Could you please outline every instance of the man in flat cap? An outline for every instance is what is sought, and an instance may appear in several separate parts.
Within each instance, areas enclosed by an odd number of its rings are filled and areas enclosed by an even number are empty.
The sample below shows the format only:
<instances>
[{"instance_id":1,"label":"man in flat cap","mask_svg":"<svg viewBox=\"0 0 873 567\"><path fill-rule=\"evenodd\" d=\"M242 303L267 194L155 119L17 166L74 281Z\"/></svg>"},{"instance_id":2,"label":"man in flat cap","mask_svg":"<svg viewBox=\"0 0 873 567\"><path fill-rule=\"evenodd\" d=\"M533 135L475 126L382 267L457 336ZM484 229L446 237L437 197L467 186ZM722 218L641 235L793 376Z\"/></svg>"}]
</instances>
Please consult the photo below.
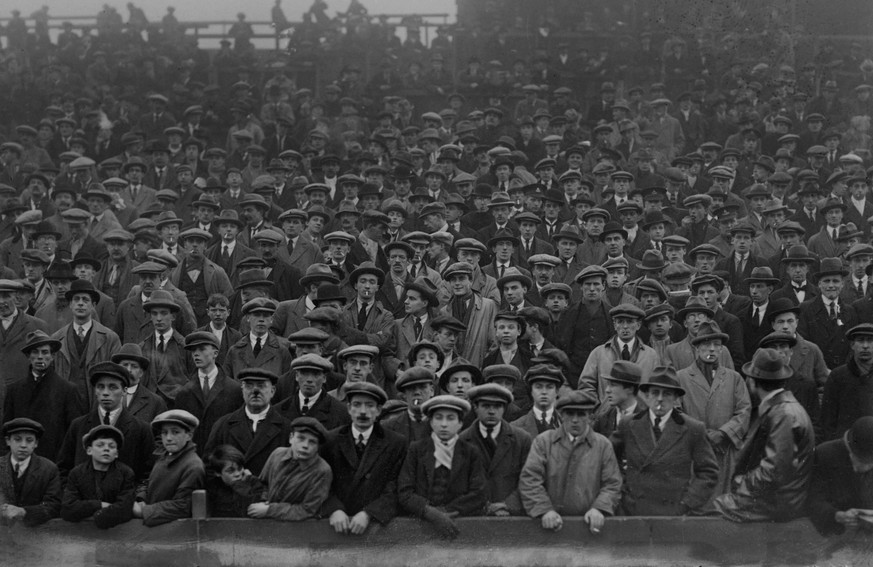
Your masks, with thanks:
<instances>
[{"instance_id":1,"label":"man in flat cap","mask_svg":"<svg viewBox=\"0 0 873 567\"><path fill-rule=\"evenodd\" d=\"M30 362L27 356L21 351L26 344L28 334L38 330L46 332L45 324L40 320L28 315L17 308L16 303L16 296L23 287L19 282L11 280L0 280L0 358L3 362L0 366L0 392L5 392L5 385L20 379L27 374Z\"/></svg>"},{"instance_id":2,"label":"man in flat cap","mask_svg":"<svg viewBox=\"0 0 873 567\"><path fill-rule=\"evenodd\" d=\"M542 528L555 531L561 530L563 523L562 515L583 516L592 533L599 533L604 526L604 516L613 514L620 498L622 482L621 473L611 443L591 428L590 421L597 403L596 398L586 392L575 391L559 399L556 410L561 414L562 427L541 434L535 439L519 479L519 492L525 509L529 516L540 520Z\"/></svg>"},{"instance_id":3,"label":"man in flat cap","mask_svg":"<svg viewBox=\"0 0 873 567\"><path fill-rule=\"evenodd\" d=\"M288 419L292 421L300 416L309 416L315 418L330 430L348 422L349 418L342 403L328 393L329 389L325 386L327 378L333 369L333 364L328 360L316 354L307 354L292 360L289 375L296 381L296 387L288 397L277 404L277 409Z\"/></svg>"},{"instance_id":4,"label":"man in flat cap","mask_svg":"<svg viewBox=\"0 0 873 567\"><path fill-rule=\"evenodd\" d=\"M212 236L209 232L198 228L191 228L179 234L179 243L183 246L187 253L176 268L170 273L169 278L173 285L185 293L197 318L196 326L205 325L209 320L207 312L207 301L212 294L232 295L233 291L229 278L222 268L205 257L206 248Z\"/></svg>"},{"instance_id":5,"label":"man in flat cap","mask_svg":"<svg viewBox=\"0 0 873 567\"><path fill-rule=\"evenodd\" d=\"M633 362L641 367L643 375L647 375L659 364L659 358L655 350L642 342L637 335L646 314L643 310L631 304L623 304L611 309L609 313L615 332L608 342L593 349L590 354L580 375L578 387L580 390L592 392L596 399L603 401L605 392L605 378L609 376L612 368L616 361L623 360Z\"/></svg>"},{"instance_id":6,"label":"man in flat cap","mask_svg":"<svg viewBox=\"0 0 873 567\"><path fill-rule=\"evenodd\" d=\"M152 465L155 446L155 438L148 424L132 416L124 405L125 391L130 384L129 374L123 366L107 361L95 364L88 369L88 377L92 390L91 398L95 400L95 405L85 414L74 420L67 431L56 460L63 479L75 465L90 460L82 443L82 437L97 425L112 425L122 432L126 441L118 453L118 460L132 468L138 483L144 481L148 476Z\"/></svg>"},{"instance_id":7,"label":"man in flat cap","mask_svg":"<svg viewBox=\"0 0 873 567\"><path fill-rule=\"evenodd\" d=\"M368 382L356 382L348 385L345 392L345 399L352 422L329 433L321 454L334 472L330 495L322 508L322 515L328 517L331 525L337 533L362 535L373 520L384 526L398 514L396 483L406 452L406 441L401 435L385 428L377 421L387 400L387 395L380 387Z\"/></svg>"},{"instance_id":8,"label":"man in flat cap","mask_svg":"<svg viewBox=\"0 0 873 567\"><path fill-rule=\"evenodd\" d=\"M489 349L496 343L495 339L493 323L499 307L496 302L473 291L472 268L468 263L462 261L449 266L444 274L445 279L452 291L452 298L447 305L442 308L443 313L450 315L462 322L468 328L458 342L462 347L460 354L474 365L480 365Z\"/></svg>"},{"instance_id":9,"label":"man in flat cap","mask_svg":"<svg viewBox=\"0 0 873 567\"><path fill-rule=\"evenodd\" d=\"M260 368L271 371L278 376L282 376L290 370L292 358L287 340L274 334L270 329L277 305L275 301L264 297L257 297L245 303L242 308L242 314L249 327L249 332L242 337L237 343L230 347L224 366L224 370L227 375L235 379L244 368Z\"/></svg>"},{"instance_id":10,"label":"man in flat cap","mask_svg":"<svg viewBox=\"0 0 873 567\"><path fill-rule=\"evenodd\" d=\"M144 356L150 360L149 370L144 385L160 395L171 408L176 394L187 382L189 375L195 370L190 354L185 349L184 335L174 328L174 323L180 308L168 291L155 290L143 305L143 309L151 320L152 331L139 344Z\"/></svg>"},{"instance_id":11,"label":"man in flat cap","mask_svg":"<svg viewBox=\"0 0 873 567\"><path fill-rule=\"evenodd\" d=\"M286 446L291 432L291 422L281 415L272 403L278 376L269 371L256 368L246 368L235 377L241 384L244 406L219 418L212 428L202 454L208 454L222 445L228 444L243 452L245 468L259 476L268 459L275 449Z\"/></svg>"},{"instance_id":12,"label":"man in flat cap","mask_svg":"<svg viewBox=\"0 0 873 567\"><path fill-rule=\"evenodd\" d=\"M237 410L243 405L243 397L240 383L227 374L217 363L220 343L217 337L212 333L200 330L185 336L185 349L190 352L196 372L192 373L188 382L178 391L173 408L187 411L196 417L200 423L194 433L193 440L197 447L198 454L203 455L212 427L221 417Z\"/></svg>"},{"instance_id":13,"label":"man in flat cap","mask_svg":"<svg viewBox=\"0 0 873 567\"><path fill-rule=\"evenodd\" d=\"M341 402L347 402L346 391L349 386L361 382L375 382L372 376L379 351L377 347L370 345L353 345L343 349L337 353L336 359L344 380L335 388L330 390L328 394Z\"/></svg>"},{"instance_id":14,"label":"man in flat cap","mask_svg":"<svg viewBox=\"0 0 873 567\"><path fill-rule=\"evenodd\" d=\"M532 441L531 436L522 429L511 425L504 418L504 413L513 400L512 392L493 382L472 387L467 392L467 396L473 407L477 419L460 434L460 438L469 441L479 452L485 470L487 503L485 513L490 516L520 515L524 512L518 490L518 479L529 452Z\"/></svg>"},{"instance_id":15,"label":"man in flat cap","mask_svg":"<svg viewBox=\"0 0 873 567\"><path fill-rule=\"evenodd\" d=\"M600 266L595 265L587 267L575 276L575 281L581 288L581 301L573 305L561 316L552 342L567 353L570 361L569 376L570 385L575 388L581 373L587 362L592 351L606 343L616 333L609 312L611 308L604 298L607 271Z\"/></svg>"},{"instance_id":16,"label":"man in flat cap","mask_svg":"<svg viewBox=\"0 0 873 567\"><path fill-rule=\"evenodd\" d=\"M436 377L433 371L423 367L413 367L403 372L396 380L395 387L399 397L406 405L405 411L388 416L381 422L384 427L401 435L406 439L407 444L422 439L430 435L431 429L420 407L428 400L434 396Z\"/></svg>"}]
</instances>

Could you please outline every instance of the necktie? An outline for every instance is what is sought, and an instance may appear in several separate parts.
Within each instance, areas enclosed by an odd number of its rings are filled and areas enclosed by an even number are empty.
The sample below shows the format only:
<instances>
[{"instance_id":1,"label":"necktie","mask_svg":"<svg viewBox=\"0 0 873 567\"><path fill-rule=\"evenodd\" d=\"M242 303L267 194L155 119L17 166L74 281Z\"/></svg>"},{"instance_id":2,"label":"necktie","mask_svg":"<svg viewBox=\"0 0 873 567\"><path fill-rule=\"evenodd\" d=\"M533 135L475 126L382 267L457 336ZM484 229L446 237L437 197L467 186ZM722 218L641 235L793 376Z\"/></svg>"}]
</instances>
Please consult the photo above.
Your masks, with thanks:
<instances>
[{"instance_id":1,"label":"necktie","mask_svg":"<svg viewBox=\"0 0 873 567\"><path fill-rule=\"evenodd\" d=\"M367 317L367 304L362 302L358 315L358 330L363 331L366 323Z\"/></svg>"},{"instance_id":2,"label":"necktie","mask_svg":"<svg viewBox=\"0 0 873 567\"><path fill-rule=\"evenodd\" d=\"M210 392L209 379L206 375L205 377L204 375L202 384L202 388L203 398L207 398Z\"/></svg>"},{"instance_id":3,"label":"necktie","mask_svg":"<svg viewBox=\"0 0 873 567\"><path fill-rule=\"evenodd\" d=\"M542 427L547 428L549 427L549 424L547 420L546 421L546 416L545 412L543 412L539 415L541 415L540 419L540 423Z\"/></svg>"},{"instance_id":4,"label":"necktie","mask_svg":"<svg viewBox=\"0 0 873 567\"><path fill-rule=\"evenodd\" d=\"M829 306L828 308L829 314L831 320L835 320L837 317L835 306L835 302L832 302Z\"/></svg>"},{"instance_id":5,"label":"necktie","mask_svg":"<svg viewBox=\"0 0 873 567\"><path fill-rule=\"evenodd\" d=\"M755 326L759 326L760 325L759 312L759 308L756 306L754 306L753 313L753 318Z\"/></svg>"},{"instance_id":6,"label":"necktie","mask_svg":"<svg viewBox=\"0 0 873 567\"><path fill-rule=\"evenodd\" d=\"M164 336L162 333L159 337L158 349L161 353L165 351L165 343Z\"/></svg>"},{"instance_id":7,"label":"necktie","mask_svg":"<svg viewBox=\"0 0 873 567\"><path fill-rule=\"evenodd\" d=\"M110 419L110 412L107 410L104 415L103 420L103 424L105 425L109 425L111 424Z\"/></svg>"},{"instance_id":8,"label":"necktie","mask_svg":"<svg viewBox=\"0 0 873 567\"><path fill-rule=\"evenodd\" d=\"M856 280L856 289L858 294L862 296L864 295L863 289L863 285L862 280Z\"/></svg>"},{"instance_id":9,"label":"necktie","mask_svg":"<svg viewBox=\"0 0 873 567\"><path fill-rule=\"evenodd\" d=\"M304 396L303 405L301 409L301 413L304 415L308 414L310 408L309 407L309 398Z\"/></svg>"},{"instance_id":10,"label":"necktie","mask_svg":"<svg viewBox=\"0 0 873 567\"><path fill-rule=\"evenodd\" d=\"M529 240L525 240L525 252L526 256L529 256L531 251L531 241Z\"/></svg>"},{"instance_id":11,"label":"necktie","mask_svg":"<svg viewBox=\"0 0 873 567\"><path fill-rule=\"evenodd\" d=\"M259 420L255 419L252 419L252 431L254 435L257 431Z\"/></svg>"},{"instance_id":12,"label":"necktie","mask_svg":"<svg viewBox=\"0 0 873 567\"><path fill-rule=\"evenodd\" d=\"M416 264L412 264L410 268L410 274L413 279L416 277L417 268Z\"/></svg>"},{"instance_id":13,"label":"necktie","mask_svg":"<svg viewBox=\"0 0 873 567\"><path fill-rule=\"evenodd\" d=\"M84 327L80 326L78 328L78 337L80 340L84 340L85 334L85 332Z\"/></svg>"},{"instance_id":14,"label":"necktie","mask_svg":"<svg viewBox=\"0 0 873 567\"><path fill-rule=\"evenodd\" d=\"M505 274L505 265L501 265L499 268L499 278L503 278Z\"/></svg>"},{"instance_id":15,"label":"necktie","mask_svg":"<svg viewBox=\"0 0 873 567\"><path fill-rule=\"evenodd\" d=\"M130 190L132 201L136 201L138 189L136 186L130 186Z\"/></svg>"},{"instance_id":16,"label":"necktie","mask_svg":"<svg viewBox=\"0 0 873 567\"><path fill-rule=\"evenodd\" d=\"M629 361L631 357L629 349L627 344L623 344L622 350L621 354L622 360Z\"/></svg>"},{"instance_id":17,"label":"necktie","mask_svg":"<svg viewBox=\"0 0 873 567\"><path fill-rule=\"evenodd\" d=\"M744 269L745 261L745 256L742 256L736 260L736 272L738 273L742 273Z\"/></svg>"},{"instance_id":18,"label":"necktie","mask_svg":"<svg viewBox=\"0 0 873 567\"><path fill-rule=\"evenodd\" d=\"M294 247L294 243L292 238L291 240L289 237L287 248L289 255L293 252Z\"/></svg>"},{"instance_id":19,"label":"necktie","mask_svg":"<svg viewBox=\"0 0 873 567\"><path fill-rule=\"evenodd\" d=\"M21 464L19 463L15 463L14 468L15 473L16 477L20 477L21 475Z\"/></svg>"},{"instance_id":20,"label":"necktie","mask_svg":"<svg viewBox=\"0 0 873 567\"><path fill-rule=\"evenodd\" d=\"M116 282L118 278L118 268L116 264L112 264L109 275L109 285L115 285Z\"/></svg>"},{"instance_id":21,"label":"necktie","mask_svg":"<svg viewBox=\"0 0 873 567\"><path fill-rule=\"evenodd\" d=\"M662 417L656 415L655 420L653 427L653 430L656 440L660 439L662 432L661 423Z\"/></svg>"},{"instance_id":22,"label":"necktie","mask_svg":"<svg viewBox=\"0 0 873 567\"><path fill-rule=\"evenodd\" d=\"M416 317L414 320L414 329L416 340L418 342L421 338L423 328L422 323L420 318Z\"/></svg>"},{"instance_id":23,"label":"necktie","mask_svg":"<svg viewBox=\"0 0 873 567\"><path fill-rule=\"evenodd\" d=\"M262 349L261 341L261 337L257 337L255 345L253 349L253 353L256 358L260 353Z\"/></svg>"},{"instance_id":24,"label":"necktie","mask_svg":"<svg viewBox=\"0 0 873 567\"><path fill-rule=\"evenodd\" d=\"M364 437L363 434L359 433L355 447L359 460L363 455L366 445L364 441Z\"/></svg>"},{"instance_id":25,"label":"necktie","mask_svg":"<svg viewBox=\"0 0 873 567\"><path fill-rule=\"evenodd\" d=\"M815 222L815 215L813 211L807 211L808 216L810 220L810 221Z\"/></svg>"},{"instance_id":26,"label":"necktie","mask_svg":"<svg viewBox=\"0 0 873 567\"><path fill-rule=\"evenodd\" d=\"M222 253L222 257L225 262L228 262L230 259L229 246L225 244L223 247Z\"/></svg>"},{"instance_id":27,"label":"necktie","mask_svg":"<svg viewBox=\"0 0 873 567\"><path fill-rule=\"evenodd\" d=\"M493 426L486 426L486 434L484 440L486 449L489 451L489 455L493 456L496 449L496 443L493 437Z\"/></svg>"}]
</instances>

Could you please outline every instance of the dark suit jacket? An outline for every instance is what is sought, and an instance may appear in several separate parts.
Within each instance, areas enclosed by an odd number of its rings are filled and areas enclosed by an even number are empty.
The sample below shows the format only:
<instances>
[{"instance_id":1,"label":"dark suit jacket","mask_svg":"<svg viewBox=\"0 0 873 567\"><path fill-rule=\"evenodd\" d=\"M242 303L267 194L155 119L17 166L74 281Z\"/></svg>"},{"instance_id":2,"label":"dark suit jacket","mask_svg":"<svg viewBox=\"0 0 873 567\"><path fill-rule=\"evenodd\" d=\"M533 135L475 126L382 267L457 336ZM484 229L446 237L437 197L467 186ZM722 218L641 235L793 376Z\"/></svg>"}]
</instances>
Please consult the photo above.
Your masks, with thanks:
<instances>
[{"instance_id":1,"label":"dark suit jacket","mask_svg":"<svg viewBox=\"0 0 873 567\"><path fill-rule=\"evenodd\" d=\"M516 256L518 265L523 268L530 269L528 265L528 257L539 254L546 254L555 255L555 248L547 241L537 234L532 243L529 255L524 245L524 240L517 248L515 256Z\"/></svg>"},{"instance_id":2,"label":"dark suit jacket","mask_svg":"<svg viewBox=\"0 0 873 567\"><path fill-rule=\"evenodd\" d=\"M174 330L172 337L167 343L163 352L159 353L154 332L150 333L146 339L140 342L143 355L151 361L142 385L150 389L168 401L174 400L177 393L188 381L188 377L195 369L190 352L185 349L185 339L179 332Z\"/></svg>"},{"instance_id":3,"label":"dark suit jacket","mask_svg":"<svg viewBox=\"0 0 873 567\"><path fill-rule=\"evenodd\" d=\"M497 233L498 229L496 224L493 220L483 228L479 230L479 240L487 246L489 240ZM517 223L511 219L506 224L505 228L515 236L519 236L519 229Z\"/></svg>"},{"instance_id":4,"label":"dark suit jacket","mask_svg":"<svg viewBox=\"0 0 873 567\"><path fill-rule=\"evenodd\" d=\"M770 299L771 302L779 298L789 298L795 306L800 304L791 284L789 283L784 286L776 290L771 294ZM815 286L808 282L807 283L804 289L805 293L804 301L808 301L816 297L820 294L819 289Z\"/></svg>"},{"instance_id":5,"label":"dark suit jacket","mask_svg":"<svg viewBox=\"0 0 873 567\"><path fill-rule=\"evenodd\" d=\"M846 330L851 328L860 322L856 311L852 306L839 301L840 314L837 320L831 320L827 309L820 295L810 300L805 301L800 307L800 314L797 332L802 336L820 347L828 368L833 369L845 363L849 350L849 342L845 335Z\"/></svg>"},{"instance_id":6,"label":"dark suit jacket","mask_svg":"<svg viewBox=\"0 0 873 567\"><path fill-rule=\"evenodd\" d=\"M445 502L441 506L448 513L456 512L462 516L481 515L487 500L485 472L479 453L471 443L458 438L454 451L449 479L446 488ZM398 478L398 496L400 505L406 512L419 517L423 516L426 507L432 505L428 498L433 485L436 464L434 454L434 440L429 436L410 445L407 456Z\"/></svg>"},{"instance_id":7,"label":"dark suit jacket","mask_svg":"<svg viewBox=\"0 0 873 567\"><path fill-rule=\"evenodd\" d=\"M724 310L733 315L739 317L743 310L751 304L751 300L748 296L736 294L732 292L722 306Z\"/></svg>"},{"instance_id":8,"label":"dark suit jacket","mask_svg":"<svg viewBox=\"0 0 873 567\"><path fill-rule=\"evenodd\" d=\"M616 418L618 408L602 402L594 416L592 423L594 431L608 438L618 429ZM632 415L648 409L644 401L637 395L637 405ZM631 415L623 417L623 419L629 419Z\"/></svg>"},{"instance_id":9,"label":"dark suit jacket","mask_svg":"<svg viewBox=\"0 0 873 567\"><path fill-rule=\"evenodd\" d=\"M280 302L276 311L273 317L273 322L270 330L279 336L285 338L298 331L309 326L309 322L303 318L307 311L305 297L302 296L296 299Z\"/></svg>"},{"instance_id":10,"label":"dark suit jacket","mask_svg":"<svg viewBox=\"0 0 873 567\"><path fill-rule=\"evenodd\" d=\"M520 429L529 434L532 439L536 438L540 433L538 423L532 409L525 414L511 423L511 425ZM547 430L556 429L561 425L560 417L557 411L554 411L551 422Z\"/></svg>"},{"instance_id":11,"label":"dark suit jacket","mask_svg":"<svg viewBox=\"0 0 873 567\"><path fill-rule=\"evenodd\" d=\"M729 338L726 344L736 366L743 364L746 361L743 334L743 328L739 318L729 313L722 308L718 308L712 320L718 324L723 333L728 334Z\"/></svg>"},{"instance_id":12,"label":"dark suit jacket","mask_svg":"<svg viewBox=\"0 0 873 567\"><path fill-rule=\"evenodd\" d=\"M772 332L772 327L769 320L770 315L769 308L773 301L767 303L768 304L760 324L758 320L753 317L754 307L753 303L746 307L738 317L740 320L743 330L743 337L745 357L746 360L751 360L752 356L757 349L760 340Z\"/></svg>"},{"instance_id":13,"label":"dark suit jacket","mask_svg":"<svg viewBox=\"0 0 873 567\"><path fill-rule=\"evenodd\" d=\"M766 259L759 256L749 255L746 260L742 273L737 273L736 268L735 256L731 252L731 255L718 261L715 270L728 272L728 281L731 287L732 293L749 296L749 286L745 279L751 275L752 268L770 266Z\"/></svg>"},{"instance_id":14,"label":"dark suit jacket","mask_svg":"<svg viewBox=\"0 0 873 567\"><path fill-rule=\"evenodd\" d=\"M222 367L227 357L227 353L232 345L236 344L242 336L240 332L236 329L226 325L222 337L216 362L219 367ZM197 329L197 331L202 331L211 332L209 323Z\"/></svg>"},{"instance_id":15,"label":"dark suit jacket","mask_svg":"<svg viewBox=\"0 0 873 567\"><path fill-rule=\"evenodd\" d=\"M254 250L245 245L241 242L237 241L232 252L229 256L229 261L225 262L221 257L222 251L222 243L219 242L208 248L205 255L207 259L215 263L224 269L233 286L238 285L238 263L245 258L259 256Z\"/></svg>"},{"instance_id":16,"label":"dark suit jacket","mask_svg":"<svg viewBox=\"0 0 873 567\"><path fill-rule=\"evenodd\" d=\"M331 431L321 450L321 455L330 466L333 473L333 478L330 495L322 507L322 516L329 517L335 510L341 510L351 517L363 510L381 524L385 525L398 514L397 481L406 453L406 442L403 437L376 424L360 459L356 451L352 425L345 425Z\"/></svg>"},{"instance_id":17,"label":"dark suit jacket","mask_svg":"<svg viewBox=\"0 0 873 567\"><path fill-rule=\"evenodd\" d=\"M137 482L144 481L149 475L154 458L155 440L150 425L131 416L127 410L123 408L114 426L124 434L124 443L118 453L118 461L127 465L134 471ZM102 423L97 410L92 408L88 413L74 420L66 434L56 461L63 477L67 476L74 466L90 460L82 444L82 437L93 428Z\"/></svg>"},{"instance_id":18,"label":"dark suit jacket","mask_svg":"<svg viewBox=\"0 0 873 567\"><path fill-rule=\"evenodd\" d=\"M847 210L843 219L843 224L850 222L854 223L864 234L864 238L862 240L866 242L870 234L870 223L866 220L873 215L873 200L868 196L865 202L863 214L859 212L850 198L846 199Z\"/></svg>"},{"instance_id":19,"label":"dark suit jacket","mask_svg":"<svg viewBox=\"0 0 873 567\"><path fill-rule=\"evenodd\" d=\"M273 297L279 301L283 301L300 297L303 293L303 289L300 283L302 275L301 271L281 259L277 259L267 279L274 283L274 292Z\"/></svg>"},{"instance_id":20,"label":"dark suit jacket","mask_svg":"<svg viewBox=\"0 0 873 567\"><path fill-rule=\"evenodd\" d=\"M631 419L623 420L612 439L618 460L624 460L626 467L622 506L628 515L653 515L674 516L683 515L687 510L696 511L701 509L710 499L718 479L719 465L708 439L704 424L673 409L669 420L663 424L660 439L656 440L648 410L640 411Z\"/></svg>"},{"instance_id":21,"label":"dark suit jacket","mask_svg":"<svg viewBox=\"0 0 873 567\"><path fill-rule=\"evenodd\" d=\"M405 317L405 303L406 295L405 290L398 296L392 279L390 274L386 274L386 280L377 292L375 297L376 301L380 302L385 309L391 312L395 320ZM413 280L407 271L404 282L410 284Z\"/></svg>"},{"instance_id":22,"label":"dark suit jacket","mask_svg":"<svg viewBox=\"0 0 873 567\"><path fill-rule=\"evenodd\" d=\"M869 483L865 482L865 475L854 472L849 451L843 439L835 439L818 445L815 449L812 476L807 503L807 509L811 520L822 535L843 534L847 527L835 521L835 513L853 508L866 508L873 499Z\"/></svg>"},{"instance_id":23,"label":"dark suit jacket","mask_svg":"<svg viewBox=\"0 0 873 567\"><path fill-rule=\"evenodd\" d=\"M14 472L9 454L0 458L0 494L5 502L25 509L26 513L23 523L29 527L40 525L57 516L60 510L62 493L60 478L57 466L47 458L33 454L29 465L20 481L22 483L19 491L15 490L13 478Z\"/></svg>"},{"instance_id":24,"label":"dark suit jacket","mask_svg":"<svg viewBox=\"0 0 873 567\"><path fill-rule=\"evenodd\" d=\"M575 389L578 378L592 350L608 341L615 331L609 314L610 306L602 299L593 316L589 314L584 303L578 303L572 306L562 315L558 325L558 330L555 337L550 339L559 348L566 352L570 360L570 368L567 377L571 387Z\"/></svg>"},{"instance_id":25,"label":"dark suit jacket","mask_svg":"<svg viewBox=\"0 0 873 567\"><path fill-rule=\"evenodd\" d=\"M127 409L131 415L140 420L146 423L150 423L157 415L167 410L166 402L159 396L144 386L139 386Z\"/></svg>"},{"instance_id":26,"label":"dark suit jacket","mask_svg":"<svg viewBox=\"0 0 873 567\"><path fill-rule=\"evenodd\" d=\"M329 395L327 390L323 389L319 397L306 414L301 413L298 392L296 388L291 395L278 403L276 407L279 412L290 421L302 416L312 417L322 423L328 431L350 423L351 421L346 404Z\"/></svg>"},{"instance_id":27,"label":"dark suit jacket","mask_svg":"<svg viewBox=\"0 0 873 567\"><path fill-rule=\"evenodd\" d=\"M288 446L291 430L291 423L278 412L275 407L271 407L266 416L258 425L257 431L253 433L251 424L245 412L245 406L240 408L222 417L216 422L211 431L203 454L208 454L213 450L221 445L228 444L235 447L243 453L245 466L255 476L260 474L269 457L275 449Z\"/></svg>"},{"instance_id":28,"label":"dark suit jacket","mask_svg":"<svg viewBox=\"0 0 873 567\"><path fill-rule=\"evenodd\" d=\"M198 454L203 455L210 434L215 423L224 416L242 407L243 401L241 387L239 382L228 377L219 366L217 377L205 400L196 370L176 396L174 408L187 411L199 419L200 424L194 433L193 440L197 447Z\"/></svg>"},{"instance_id":29,"label":"dark suit jacket","mask_svg":"<svg viewBox=\"0 0 873 567\"><path fill-rule=\"evenodd\" d=\"M496 446L493 456L489 454L479 428L479 421L477 420L460 434L460 439L468 442L478 450L485 471L486 481L485 493L488 503L505 503L510 512L521 516L524 512L518 492L518 480L532 443L532 437L523 429L513 426L506 420L502 421L499 433L495 441Z\"/></svg>"}]
</instances>

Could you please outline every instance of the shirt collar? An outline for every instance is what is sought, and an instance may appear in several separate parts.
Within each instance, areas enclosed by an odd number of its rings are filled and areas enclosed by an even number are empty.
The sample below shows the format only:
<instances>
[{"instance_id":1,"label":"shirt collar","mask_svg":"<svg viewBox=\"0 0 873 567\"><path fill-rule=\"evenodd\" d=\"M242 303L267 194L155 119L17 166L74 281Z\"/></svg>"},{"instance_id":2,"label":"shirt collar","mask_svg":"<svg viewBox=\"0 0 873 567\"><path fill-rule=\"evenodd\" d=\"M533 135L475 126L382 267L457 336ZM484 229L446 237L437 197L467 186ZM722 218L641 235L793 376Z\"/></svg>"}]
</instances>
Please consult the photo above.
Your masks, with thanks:
<instances>
[{"instance_id":1,"label":"shirt collar","mask_svg":"<svg viewBox=\"0 0 873 567\"><path fill-rule=\"evenodd\" d=\"M82 328L86 334L89 332L92 327L93 323L93 320L89 319L86 323L80 325L80 324L74 322L73 324L74 328L74 331L78 333L79 328Z\"/></svg>"},{"instance_id":2,"label":"shirt collar","mask_svg":"<svg viewBox=\"0 0 873 567\"><path fill-rule=\"evenodd\" d=\"M496 439L501 431L501 422L497 422L499 423L492 428L491 435L492 439ZM487 435L487 428L479 421L479 431L483 438Z\"/></svg>"},{"instance_id":3,"label":"shirt collar","mask_svg":"<svg viewBox=\"0 0 873 567\"><path fill-rule=\"evenodd\" d=\"M156 341L159 341L161 336L165 337L164 338L165 343L169 342L173 335L173 330L172 328L162 334L156 331L155 330L155 335Z\"/></svg>"},{"instance_id":4,"label":"shirt collar","mask_svg":"<svg viewBox=\"0 0 873 567\"><path fill-rule=\"evenodd\" d=\"M116 423L122 410L123 410L123 405L118 408L109 412L110 424L114 426ZM103 424L103 418L105 414L105 410L98 406L97 411L100 423Z\"/></svg>"},{"instance_id":5,"label":"shirt collar","mask_svg":"<svg viewBox=\"0 0 873 567\"><path fill-rule=\"evenodd\" d=\"M20 468L19 474L23 473L28 468L32 458L32 455L22 461L16 460L10 453L10 459L13 466L13 470L14 472L14 467L17 463Z\"/></svg>"},{"instance_id":6,"label":"shirt collar","mask_svg":"<svg viewBox=\"0 0 873 567\"><path fill-rule=\"evenodd\" d=\"M670 418L673 410L672 409L669 411L660 418L660 426L663 430L664 425ZM654 426L656 418L654 413L650 408L649 413L649 419L652 425Z\"/></svg>"},{"instance_id":7,"label":"shirt collar","mask_svg":"<svg viewBox=\"0 0 873 567\"><path fill-rule=\"evenodd\" d=\"M538 408L533 408L534 416L539 420L543 420L543 415L546 422L551 422L554 412L554 406L544 412Z\"/></svg>"},{"instance_id":8,"label":"shirt collar","mask_svg":"<svg viewBox=\"0 0 873 567\"><path fill-rule=\"evenodd\" d=\"M363 443L367 444L374 430L374 426L370 426L367 430L364 431L358 430L353 424L351 430L355 442L357 442L362 434L363 436Z\"/></svg>"},{"instance_id":9,"label":"shirt collar","mask_svg":"<svg viewBox=\"0 0 873 567\"><path fill-rule=\"evenodd\" d=\"M217 377L218 373L218 367L214 366L212 370L209 373L203 374L202 371L198 370L198 377L201 381L205 378L209 379L209 384L212 385Z\"/></svg>"},{"instance_id":10,"label":"shirt collar","mask_svg":"<svg viewBox=\"0 0 873 567\"><path fill-rule=\"evenodd\" d=\"M245 413L248 419L255 422L259 422L265 419L268 412L269 412L270 406L267 406L261 413L255 414L250 411L247 406L243 406L245 407Z\"/></svg>"},{"instance_id":11,"label":"shirt collar","mask_svg":"<svg viewBox=\"0 0 873 567\"><path fill-rule=\"evenodd\" d=\"M319 399L322 392L320 389L316 394L308 397L309 402L308 406L311 408L315 403ZM298 397L301 407L304 403L305 396L298 390Z\"/></svg>"},{"instance_id":12,"label":"shirt collar","mask_svg":"<svg viewBox=\"0 0 873 567\"><path fill-rule=\"evenodd\" d=\"M251 331L249 335L251 345L254 349L257 339L259 338ZM268 333L261 337L260 338L261 342L261 346L264 347L267 341L269 334Z\"/></svg>"}]
</instances>

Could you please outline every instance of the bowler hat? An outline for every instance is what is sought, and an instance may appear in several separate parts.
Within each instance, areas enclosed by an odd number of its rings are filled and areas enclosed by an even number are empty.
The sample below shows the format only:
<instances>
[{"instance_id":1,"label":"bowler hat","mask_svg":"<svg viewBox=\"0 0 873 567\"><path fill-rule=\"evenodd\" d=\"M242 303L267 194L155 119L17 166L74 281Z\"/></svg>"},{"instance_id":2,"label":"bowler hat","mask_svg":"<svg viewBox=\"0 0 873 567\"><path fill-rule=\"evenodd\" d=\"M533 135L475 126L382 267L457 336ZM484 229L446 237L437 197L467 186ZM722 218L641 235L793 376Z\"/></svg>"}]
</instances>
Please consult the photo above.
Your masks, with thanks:
<instances>
[{"instance_id":1,"label":"bowler hat","mask_svg":"<svg viewBox=\"0 0 873 567\"><path fill-rule=\"evenodd\" d=\"M92 282L82 279L77 279L71 283L70 288L65 294L66 301L71 301L74 295L84 293L89 295L94 304L98 304L100 300L100 293L95 288Z\"/></svg>"},{"instance_id":2,"label":"bowler hat","mask_svg":"<svg viewBox=\"0 0 873 567\"><path fill-rule=\"evenodd\" d=\"M117 352L110 357L110 361L120 365L123 360L131 360L137 362L144 371L148 369L150 365L150 359L144 356L140 346L135 343L124 343Z\"/></svg>"},{"instance_id":3,"label":"bowler hat","mask_svg":"<svg viewBox=\"0 0 873 567\"><path fill-rule=\"evenodd\" d=\"M812 277L817 283L822 277L833 275L838 275L842 278L849 274L843 265L843 261L839 258L823 258L821 261L819 271Z\"/></svg>"}]
</instances>

